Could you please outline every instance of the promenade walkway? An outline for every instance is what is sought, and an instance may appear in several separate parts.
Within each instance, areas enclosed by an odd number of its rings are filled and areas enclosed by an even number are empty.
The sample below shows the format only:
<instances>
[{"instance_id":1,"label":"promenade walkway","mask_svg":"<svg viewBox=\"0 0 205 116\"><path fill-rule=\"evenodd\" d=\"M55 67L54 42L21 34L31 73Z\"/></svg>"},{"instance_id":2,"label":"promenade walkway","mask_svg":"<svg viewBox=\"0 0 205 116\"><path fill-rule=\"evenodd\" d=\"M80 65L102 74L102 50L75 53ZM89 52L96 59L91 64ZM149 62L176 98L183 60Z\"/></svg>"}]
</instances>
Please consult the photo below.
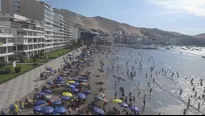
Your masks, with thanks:
<instances>
[{"instance_id":1,"label":"promenade walkway","mask_svg":"<svg viewBox=\"0 0 205 116\"><path fill-rule=\"evenodd\" d=\"M34 91L35 85L36 85L40 86L46 82L43 80L40 81L40 73L44 71L45 71L45 66L55 68L53 69L57 69L59 68L64 64L63 59L67 54L51 61L36 68L28 72L13 79L7 82L0 85L0 108L2 109L7 108L10 104L15 102L17 100L21 99ZM75 53L74 51L75 55L78 55L80 52ZM72 53L73 51L69 52Z\"/></svg>"}]
</instances>

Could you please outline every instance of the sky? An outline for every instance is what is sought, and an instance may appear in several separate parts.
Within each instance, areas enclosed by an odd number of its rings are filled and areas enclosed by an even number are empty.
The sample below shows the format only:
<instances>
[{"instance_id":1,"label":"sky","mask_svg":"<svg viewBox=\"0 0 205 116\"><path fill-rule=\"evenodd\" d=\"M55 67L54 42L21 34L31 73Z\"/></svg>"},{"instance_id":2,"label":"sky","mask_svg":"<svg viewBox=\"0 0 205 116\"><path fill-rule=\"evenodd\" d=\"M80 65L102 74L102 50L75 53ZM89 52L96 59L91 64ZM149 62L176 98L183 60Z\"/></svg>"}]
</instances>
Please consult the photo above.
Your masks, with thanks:
<instances>
[{"instance_id":1,"label":"sky","mask_svg":"<svg viewBox=\"0 0 205 116\"><path fill-rule=\"evenodd\" d=\"M50 3L53 7L63 9L67 9L76 13L86 16L90 17L99 16L114 20L122 23L126 23L132 25L136 27L155 28L161 29L163 30L184 33L182 34L195 35L201 33L205 33L205 0L43 0Z\"/></svg>"}]
</instances>

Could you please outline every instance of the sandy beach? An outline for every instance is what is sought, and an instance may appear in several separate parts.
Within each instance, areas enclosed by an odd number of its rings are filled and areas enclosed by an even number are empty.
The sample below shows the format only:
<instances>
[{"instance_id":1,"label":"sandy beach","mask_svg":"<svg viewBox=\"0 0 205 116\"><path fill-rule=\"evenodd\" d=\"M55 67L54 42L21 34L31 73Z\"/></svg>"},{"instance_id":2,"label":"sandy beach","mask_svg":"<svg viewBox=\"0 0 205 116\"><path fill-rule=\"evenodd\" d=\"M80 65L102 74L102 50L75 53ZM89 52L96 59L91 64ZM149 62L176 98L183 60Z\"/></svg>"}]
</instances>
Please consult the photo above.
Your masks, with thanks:
<instances>
[{"instance_id":1,"label":"sandy beach","mask_svg":"<svg viewBox=\"0 0 205 116\"><path fill-rule=\"evenodd\" d=\"M94 99L94 98L99 92L99 88L101 87L105 89L104 93L106 96L106 100L107 98L110 102L111 101L114 99L114 91L110 88L109 87L109 81L107 73L105 71L103 72L98 71L102 68L101 67L100 60L106 58L106 56L105 54L101 54L97 53L98 54L94 54L90 57L92 57L94 62L91 62L91 66L88 66L84 67L82 71L80 71L79 75L84 75L87 71L90 72L90 78L88 82L88 83L91 87L91 92L93 92L89 95L88 96L84 104L83 104L78 107L79 109L79 110L83 108L87 108L88 104L91 104ZM120 105L116 103L109 102L107 106L103 109L106 111L110 110L108 109L114 107L120 109ZM33 114L33 109L31 108L26 108L28 109L23 109L21 114L24 115L28 115ZM57 93L57 95L53 95L51 102L52 101L54 101L61 98L60 97ZM51 80L60 74L61 73L57 73L54 75L49 77L49 78L47 81ZM104 102L98 102L98 103L102 108L103 103ZM74 108L73 111L72 110L71 114L76 114L76 112ZM100 85L95 83L102 82L105 84ZM28 95L31 99L34 93L34 91L32 94ZM44 84L45 86L46 84L46 80ZM93 114L93 112L89 112L92 114ZM38 89L41 89L42 85L41 87ZM58 93L61 94L61 93L62 92ZM67 78L66 76L65 78Z\"/></svg>"}]
</instances>

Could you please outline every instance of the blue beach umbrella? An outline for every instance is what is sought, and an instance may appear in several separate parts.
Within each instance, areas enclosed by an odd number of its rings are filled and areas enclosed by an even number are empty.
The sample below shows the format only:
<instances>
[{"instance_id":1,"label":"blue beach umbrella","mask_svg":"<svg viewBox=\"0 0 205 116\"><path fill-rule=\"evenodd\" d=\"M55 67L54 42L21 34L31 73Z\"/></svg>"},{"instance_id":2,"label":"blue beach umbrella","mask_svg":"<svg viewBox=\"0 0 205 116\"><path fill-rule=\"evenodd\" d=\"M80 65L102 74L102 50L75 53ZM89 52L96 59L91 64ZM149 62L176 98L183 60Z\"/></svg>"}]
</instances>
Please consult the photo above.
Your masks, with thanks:
<instances>
[{"instance_id":1,"label":"blue beach umbrella","mask_svg":"<svg viewBox=\"0 0 205 116\"><path fill-rule=\"evenodd\" d=\"M81 93L78 93L77 96L82 99L85 99L86 98L85 94Z\"/></svg>"},{"instance_id":2,"label":"blue beach umbrella","mask_svg":"<svg viewBox=\"0 0 205 116\"><path fill-rule=\"evenodd\" d=\"M71 84L69 84L68 87L73 88L75 88L75 85Z\"/></svg>"},{"instance_id":3,"label":"blue beach umbrella","mask_svg":"<svg viewBox=\"0 0 205 116\"><path fill-rule=\"evenodd\" d=\"M82 93L89 94L91 94L91 91L90 90L86 90Z\"/></svg>"},{"instance_id":4,"label":"blue beach umbrella","mask_svg":"<svg viewBox=\"0 0 205 116\"><path fill-rule=\"evenodd\" d=\"M45 106L41 107L41 112L44 114L51 114L54 110L54 108L50 106Z\"/></svg>"},{"instance_id":5,"label":"blue beach umbrella","mask_svg":"<svg viewBox=\"0 0 205 116\"><path fill-rule=\"evenodd\" d=\"M58 84L64 84L64 81L56 81L53 83Z\"/></svg>"},{"instance_id":6,"label":"blue beach umbrella","mask_svg":"<svg viewBox=\"0 0 205 116\"><path fill-rule=\"evenodd\" d=\"M53 110L56 110L54 111L60 114L66 113L67 111L68 110L64 107L57 107Z\"/></svg>"},{"instance_id":7,"label":"blue beach umbrella","mask_svg":"<svg viewBox=\"0 0 205 116\"><path fill-rule=\"evenodd\" d=\"M130 111L131 110L135 112L139 112L140 111L139 108L135 107L137 106L134 106L130 107Z\"/></svg>"},{"instance_id":8,"label":"blue beach umbrella","mask_svg":"<svg viewBox=\"0 0 205 116\"><path fill-rule=\"evenodd\" d=\"M87 80L87 77L81 76L80 76L77 78Z\"/></svg>"},{"instance_id":9,"label":"blue beach umbrella","mask_svg":"<svg viewBox=\"0 0 205 116\"><path fill-rule=\"evenodd\" d=\"M104 109L103 111L101 108L93 107L93 111L97 113L97 114L104 115L105 115Z\"/></svg>"},{"instance_id":10,"label":"blue beach umbrella","mask_svg":"<svg viewBox=\"0 0 205 116\"><path fill-rule=\"evenodd\" d=\"M52 103L55 105L61 105L63 103L59 100L57 100Z\"/></svg>"},{"instance_id":11,"label":"blue beach umbrella","mask_svg":"<svg viewBox=\"0 0 205 116\"><path fill-rule=\"evenodd\" d=\"M88 81L84 79L80 79L80 82L86 82Z\"/></svg>"},{"instance_id":12,"label":"blue beach umbrella","mask_svg":"<svg viewBox=\"0 0 205 116\"><path fill-rule=\"evenodd\" d=\"M47 94L43 92L37 92L39 93L35 93L35 95L42 96Z\"/></svg>"},{"instance_id":13,"label":"blue beach umbrella","mask_svg":"<svg viewBox=\"0 0 205 116\"><path fill-rule=\"evenodd\" d=\"M41 107L42 106L38 105L34 107L33 106L33 110L39 112L41 111Z\"/></svg>"},{"instance_id":14,"label":"blue beach umbrella","mask_svg":"<svg viewBox=\"0 0 205 116\"><path fill-rule=\"evenodd\" d=\"M72 90L71 88L72 92L78 92L80 91L76 88L72 88Z\"/></svg>"},{"instance_id":15,"label":"blue beach umbrella","mask_svg":"<svg viewBox=\"0 0 205 116\"><path fill-rule=\"evenodd\" d=\"M53 92L49 89L47 89L43 90L44 93L48 93L49 94Z\"/></svg>"},{"instance_id":16,"label":"blue beach umbrella","mask_svg":"<svg viewBox=\"0 0 205 116\"><path fill-rule=\"evenodd\" d=\"M79 84L80 83L76 82L72 85L78 86Z\"/></svg>"},{"instance_id":17,"label":"blue beach umbrella","mask_svg":"<svg viewBox=\"0 0 205 116\"><path fill-rule=\"evenodd\" d=\"M34 104L34 106L41 105L47 103L45 100L37 100Z\"/></svg>"},{"instance_id":18,"label":"blue beach umbrella","mask_svg":"<svg viewBox=\"0 0 205 116\"><path fill-rule=\"evenodd\" d=\"M45 69L52 72L53 71L52 67L48 67Z\"/></svg>"},{"instance_id":19,"label":"blue beach umbrella","mask_svg":"<svg viewBox=\"0 0 205 116\"><path fill-rule=\"evenodd\" d=\"M119 104L121 105L119 106L125 107L123 108L128 108L129 107L128 104L127 104L123 102Z\"/></svg>"},{"instance_id":20,"label":"blue beach umbrella","mask_svg":"<svg viewBox=\"0 0 205 116\"><path fill-rule=\"evenodd\" d=\"M70 100L72 98L68 96L63 96L62 95L61 100Z\"/></svg>"},{"instance_id":21,"label":"blue beach umbrella","mask_svg":"<svg viewBox=\"0 0 205 116\"><path fill-rule=\"evenodd\" d=\"M57 76L56 79L58 81L63 81L63 78L61 76Z\"/></svg>"},{"instance_id":22,"label":"blue beach umbrella","mask_svg":"<svg viewBox=\"0 0 205 116\"><path fill-rule=\"evenodd\" d=\"M48 81L47 84L49 85L53 85L55 83L51 81Z\"/></svg>"}]
</instances>

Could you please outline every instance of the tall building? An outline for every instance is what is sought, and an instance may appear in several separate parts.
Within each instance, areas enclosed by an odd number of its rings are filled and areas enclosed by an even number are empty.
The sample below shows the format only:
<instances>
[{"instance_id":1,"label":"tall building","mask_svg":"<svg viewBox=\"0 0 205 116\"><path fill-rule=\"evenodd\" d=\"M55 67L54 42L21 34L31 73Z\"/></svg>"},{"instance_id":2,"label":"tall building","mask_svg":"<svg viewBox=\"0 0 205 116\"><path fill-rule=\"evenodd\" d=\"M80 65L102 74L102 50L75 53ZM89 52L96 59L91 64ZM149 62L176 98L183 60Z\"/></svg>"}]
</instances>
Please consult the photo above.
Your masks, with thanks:
<instances>
[{"instance_id":1,"label":"tall building","mask_svg":"<svg viewBox=\"0 0 205 116\"><path fill-rule=\"evenodd\" d=\"M79 30L76 28L72 27L72 40L75 40L77 42L79 38Z\"/></svg>"},{"instance_id":2,"label":"tall building","mask_svg":"<svg viewBox=\"0 0 205 116\"><path fill-rule=\"evenodd\" d=\"M4 62L8 63L10 59L11 61L12 59L13 54L14 56L14 43L13 45L14 41L14 37L11 33L11 29L7 28L3 26L0 26L0 62Z\"/></svg>"},{"instance_id":3,"label":"tall building","mask_svg":"<svg viewBox=\"0 0 205 116\"><path fill-rule=\"evenodd\" d=\"M54 31L54 29L59 28L61 29L58 31L62 32L63 35L60 36L67 40L65 42L69 41L69 37L71 32L69 34L70 29L69 25L65 22L63 17L61 15L59 20L56 16L58 16L57 12L55 16L55 14L52 7L48 3L38 0L17 0L19 1L18 3L20 4L14 4L14 6L19 8L20 10L19 14L28 18L41 21L43 25L45 33L45 48L44 52L49 52L54 50L59 49L66 46L66 44L61 40L57 40L57 39L61 39L58 32ZM8 4L7 6L11 7L13 3L15 1L13 0L8 0L13 2L8 2L7 0L3 0L2 3L7 4ZM14 10L11 10L7 13L18 13ZM6 7L2 7L2 11L8 11ZM56 22L60 22L60 27L58 27L57 23ZM53 19L55 18L56 20ZM54 22L55 21L55 24ZM58 35L55 35L56 34Z\"/></svg>"},{"instance_id":4,"label":"tall building","mask_svg":"<svg viewBox=\"0 0 205 116\"><path fill-rule=\"evenodd\" d=\"M20 9L21 15L25 16L32 19L42 21L43 23L45 34L45 52L49 52L55 50L54 43L55 42L53 36L53 27L54 21L53 17L54 15L53 8L48 4L46 2L34 0L20 0Z\"/></svg>"},{"instance_id":5,"label":"tall building","mask_svg":"<svg viewBox=\"0 0 205 116\"><path fill-rule=\"evenodd\" d=\"M10 29L10 31L13 35L14 40L12 44L16 47L12 50L17 54L14 55L22 55L25 57L29 58L39 53L45 49L45 42L44 29L42 25L41 25L39 21L32 20L26 17L16 14L7 14L4 13L0 14L0 24L5 27ZM13 49L11 48L10 48L11 50Z\"/></svg>"},{"instance_id":6,"label":"tall building","mask_svg":"<svg viewBox=\"0 0 205 116\"><path fill-rule=\"evenodd\" d=\"M20 14L20 0L1 0L1 12L4 13L13 13Z\"/></svg>"},{"instance_id":7,"label":"tall building","mask_svg":"<svg viewBox=\"0 0 205 116\"><path fill-rule=\"evenodd\" d=\"M53 27L54 27L53 31L54 45L55 48L58 49L65 47L67 41L66 38L67 38L66 29L67 28L64 20L62 15L58 14L54 14L54 22Z\"/></svg>"}]
</instances>

